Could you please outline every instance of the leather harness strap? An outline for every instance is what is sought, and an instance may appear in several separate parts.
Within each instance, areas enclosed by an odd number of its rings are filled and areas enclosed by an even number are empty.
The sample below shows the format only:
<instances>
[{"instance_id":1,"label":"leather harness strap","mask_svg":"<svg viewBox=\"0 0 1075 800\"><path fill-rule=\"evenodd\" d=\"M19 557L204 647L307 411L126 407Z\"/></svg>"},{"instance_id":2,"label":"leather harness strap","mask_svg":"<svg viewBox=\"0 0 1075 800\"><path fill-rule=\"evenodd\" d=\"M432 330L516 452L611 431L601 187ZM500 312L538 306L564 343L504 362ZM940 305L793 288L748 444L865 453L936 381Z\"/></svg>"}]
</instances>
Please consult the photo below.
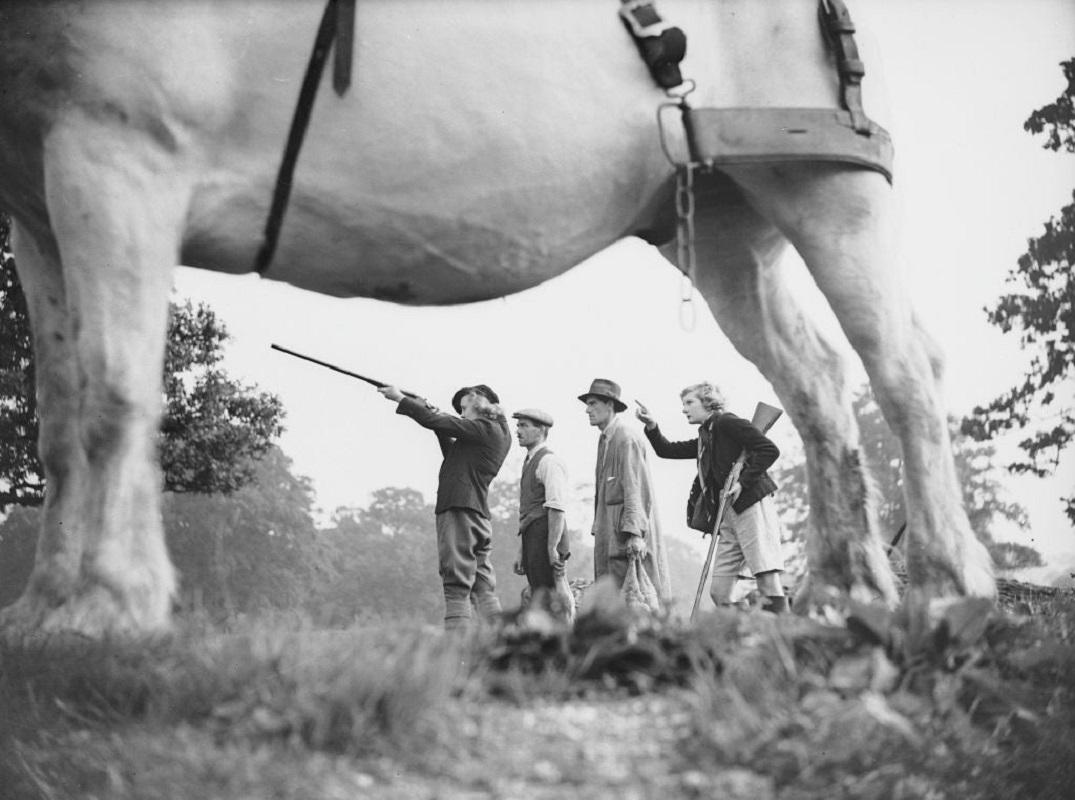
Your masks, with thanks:
<instances>
[{"instance_id":1,"label":"leather harness strap","mask_svg":"<svg viewBox=\"0 0 1075 800\"><path fill-rule=\"evenodd\" d=\"M819 0L818 12L822 27L837 55L837 67L841 88L841 106L850 113L853 127L858 133L867 134L870 130L870 121L865 113L862 102L862 80L865 74L865 66L860 58L854 35L856 29L844 0Z\"/></svg>"},{"instance_id":2,"label":"leather harness strap","mask_svg":"<svg viewBox=\"0 0 1075 800\"><path fill-rule=\"evenodd\" d=\"M683 80L679 66L686 54L686 37L682 30L665 21L658 13L653 0L623 0L619 13L638 48L639 53L657 84L663 89L671 89L681 85Z\"/></svg>"},{"instance_id":3,"label":"leather harness strap","mask_svg":"<svg viewBox=\"0 0 1075 800\"><path fill-rule=\"evenodd\" d=\"M255 271L263 276L273 259L291 191L294 171L309 122L329 49L336 43L333 82L335 92L341 96L351 86L355 0L328 0L316 36L313 48L300 91L276 181L262 242L255 260Z\"/></svg>"}]
</instances>

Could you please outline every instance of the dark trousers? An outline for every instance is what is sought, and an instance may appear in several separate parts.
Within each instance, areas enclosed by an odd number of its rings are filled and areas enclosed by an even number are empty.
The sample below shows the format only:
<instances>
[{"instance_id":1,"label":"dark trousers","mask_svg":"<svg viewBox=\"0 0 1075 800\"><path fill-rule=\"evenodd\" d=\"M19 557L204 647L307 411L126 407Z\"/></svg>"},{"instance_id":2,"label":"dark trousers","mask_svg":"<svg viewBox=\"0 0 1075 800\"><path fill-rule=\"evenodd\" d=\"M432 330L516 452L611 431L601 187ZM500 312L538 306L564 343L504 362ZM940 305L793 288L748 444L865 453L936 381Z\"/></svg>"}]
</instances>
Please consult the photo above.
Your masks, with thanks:
<instances>
[{"instance_id":1,"label":"dark trousers","mask_svg":"<svg viewBox=\"0 0 1075 800\"><path fill-rule=\"evenodd\" d=\"M522 539L522 565L532 591L541 588L553 589L555 580L548 554L548 518L543 516L528 523L521 533Z\"/></svg>"},{"instance_id":2,"label":"dark trousers","mask_svg":"<svg viewBox=\"0 0 1075 800\"><path fill-rule=\"evenodd\" d=\"M445 613L445 627L454 627L471 617L472 602L482 617L488 618L501 611L500 603L495 594L496 580L490 557L492 544L490 521L475 510L452 508L436 515L436 525L440 571L446 604Z\"/></svg>"}]
</instances>

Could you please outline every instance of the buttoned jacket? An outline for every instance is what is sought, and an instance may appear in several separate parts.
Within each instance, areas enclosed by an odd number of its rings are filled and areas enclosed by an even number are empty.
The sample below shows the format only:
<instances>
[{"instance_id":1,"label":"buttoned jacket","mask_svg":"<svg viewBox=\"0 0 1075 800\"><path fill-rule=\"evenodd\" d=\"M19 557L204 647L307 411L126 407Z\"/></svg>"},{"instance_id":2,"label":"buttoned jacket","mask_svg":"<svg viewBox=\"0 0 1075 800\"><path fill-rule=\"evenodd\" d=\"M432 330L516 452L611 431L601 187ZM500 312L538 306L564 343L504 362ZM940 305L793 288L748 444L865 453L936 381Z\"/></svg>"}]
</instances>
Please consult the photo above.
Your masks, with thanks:
<instances>
[{"instance_id":1,"label":"buttoned jacket","mask_svg":"<svg viewBox=\"0 0 1075 800\"><path fill-rule=\"evenodd\" d=\"M646 430L646 435L658 456L673 459L697 459L698 469L687 504L687 521L691 528L710 533L715 522L720 494L736 459L745 451L746 457L739 479L742 490L732 507L737 513L741 513L764 497L774 493L778 487L767 471L780 455L776 445L747 420L729 412L712 415L699 426L699 435L693 439L671 442L661 432L658 425Z\"/></svg>"},{"instance_id":2,"label":"buttoned jacket","mask_svg":"<svg viewBox=\"0 0 1075 800\"><path fill-rule=\"evenodd\" d=\"M510 449L511 437L506 417L502 413L494 419L485 418L467 419L433 410L423 401L404 397L397 406L397 413L411 417L420 425L437 433L444 456L439 473L435 512L439 514L451 508L476 510L488 519L490 515L488 501L488 487L500 469Z\"/></svg>"}]
</instances>

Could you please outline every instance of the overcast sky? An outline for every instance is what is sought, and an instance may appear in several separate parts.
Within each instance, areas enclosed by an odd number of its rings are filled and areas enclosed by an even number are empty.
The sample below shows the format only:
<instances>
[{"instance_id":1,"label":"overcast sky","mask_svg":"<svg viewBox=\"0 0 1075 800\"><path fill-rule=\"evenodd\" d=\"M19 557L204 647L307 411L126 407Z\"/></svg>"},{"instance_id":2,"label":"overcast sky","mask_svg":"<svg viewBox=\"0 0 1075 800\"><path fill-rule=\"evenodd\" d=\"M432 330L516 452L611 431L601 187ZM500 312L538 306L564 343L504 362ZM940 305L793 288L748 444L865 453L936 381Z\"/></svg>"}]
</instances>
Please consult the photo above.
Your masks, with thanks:
<instances>
[{"instance_id":1,"label":"overcast sky","mask_svg":"<svg viewBox=\"0 0 1075 800\"><path fill-rule=\"evenodd\" d=\"M776 401L769 385L732 348L698 300L698 324L689 332L679 324L679 275L652 248L628 239L559 278L509 298L454 308L414 309L364 299L334 300L252 277L234 277L181 268L176 277L177 294L210 304L234 334L226 365L232 374L281 396L289 416L281 446L294 459L296 472L312 477L321 509L366 504L371 491L383 486L414 486L431 498L440 457L435 440L366 386L269 350L271 341L423 393L445 408L459 385L485 381L499 391L507 408L542 406L557 418L550 443L566 458L576 481L591 479L596 439L576 398L596 375L616 379L629 397L646 401L671 434L690 434L678 412L678 388L705 378L722 384L734 411L749 417L756 400ZM1067 0L900 0L848 0L855 20L875 38L881 52L866 69L885 73L897 153L897 185L904 213L903 254L907 279L920 314L948 356L947 401L951 413L963 414L1017 382L1026 361L1016 341L987 324L982 308L1005 291L1004 276L1048 217L1070 202L1075 180L1075 157L1046 151L1021 126L1030 111L1054 99L1064 87L1059 61L1075 55L1075 4ZM1075 484L1075 455L1069 452L1055 479L1010 479L1011 496L1030 508L1033 531L1013 538L1044 551L1053 569L1075 563L1075 537L1056 498ZM679 527L692 465L654 460L662 516L667 526ZM804 269L800 271L802 300L827 312ZM775 427L772 437L787 450L795 448L795 435L786 419ZM514 450L500 477L516 479L522 456Z\"/></svg>"}]
</instances>

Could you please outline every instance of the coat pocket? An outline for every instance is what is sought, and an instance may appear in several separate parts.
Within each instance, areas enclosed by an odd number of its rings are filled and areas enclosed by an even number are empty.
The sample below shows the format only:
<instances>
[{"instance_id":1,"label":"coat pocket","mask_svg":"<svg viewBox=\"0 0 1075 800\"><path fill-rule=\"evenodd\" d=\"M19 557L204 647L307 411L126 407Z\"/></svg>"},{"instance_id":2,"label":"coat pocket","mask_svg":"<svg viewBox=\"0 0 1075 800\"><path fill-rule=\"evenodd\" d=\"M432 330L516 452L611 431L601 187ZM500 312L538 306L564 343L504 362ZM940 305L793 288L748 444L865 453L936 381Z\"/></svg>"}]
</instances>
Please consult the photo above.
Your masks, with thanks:
<instances>
[{"instance_id":1,"label":"coat pocket","mask_svg":"<svg viewBox=\"0 0 1075 800\"><path fill-rule=\"evenodd\" d=\"M605 478L604 497L604 501L606 505L621 505L624 501L624 491L622 479L617 476L608 476Z\"/></svg>"}]
</instances>

